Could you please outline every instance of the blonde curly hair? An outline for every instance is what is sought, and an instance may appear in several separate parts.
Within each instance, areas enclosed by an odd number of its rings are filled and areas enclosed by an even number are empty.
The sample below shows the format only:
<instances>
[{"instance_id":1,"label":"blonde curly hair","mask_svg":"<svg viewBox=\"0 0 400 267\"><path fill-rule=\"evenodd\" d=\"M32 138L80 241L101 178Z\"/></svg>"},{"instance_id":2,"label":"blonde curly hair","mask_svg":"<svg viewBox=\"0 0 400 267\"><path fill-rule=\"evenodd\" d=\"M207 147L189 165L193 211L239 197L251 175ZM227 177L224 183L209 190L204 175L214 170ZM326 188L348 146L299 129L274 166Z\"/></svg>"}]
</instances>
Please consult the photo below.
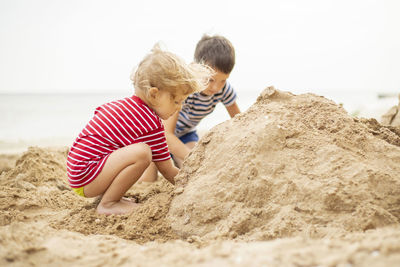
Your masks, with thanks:
<instances>
[{"instance_id":1,"label":"blonde curly hair","mask_svg":"<svg viewBox=\"0 0 400 267\"><path fill-rule=\"evenodd\" d=\"M135 91L140 90L148 97L148 92L151 87L156 87L160 90L166 90L174 97L187 95L205 90L214 72L211 68L205 65L197 63L186 64L183 59L172 53L161 49L159 43L157 43L148 55L143 59L132 73L131 78L135 87Z\"/></svg>"}]
</instances>

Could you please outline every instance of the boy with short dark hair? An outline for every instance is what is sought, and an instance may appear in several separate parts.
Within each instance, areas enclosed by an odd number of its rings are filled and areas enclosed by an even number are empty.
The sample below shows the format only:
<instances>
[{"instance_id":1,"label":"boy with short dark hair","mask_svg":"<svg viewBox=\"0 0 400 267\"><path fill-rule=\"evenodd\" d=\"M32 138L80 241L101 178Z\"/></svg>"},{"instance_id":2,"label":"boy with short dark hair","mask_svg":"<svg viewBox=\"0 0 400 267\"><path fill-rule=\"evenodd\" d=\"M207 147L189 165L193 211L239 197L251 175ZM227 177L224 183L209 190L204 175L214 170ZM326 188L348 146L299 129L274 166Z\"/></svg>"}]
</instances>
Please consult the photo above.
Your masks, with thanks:
<instances>
[{"instance_id":1,"label":"boy with short dark hair","mask_svg":"<svg viewBox=\"0 0 400 267\"><path fill-rule=\"evenodd\" d=\"M193 148L199 139L197 134L196 127L204 117L212 113L219 102L223 103L231 118L241 112L236 102L237 95L233 88L227 80L235 64L235 51L233 46L227 38L218 35L214 36L204 35L201 40L197 43L194 55L195 62L205 64L212 68L215 72L206 89L200 92L195 93L189 96L185 101L180 112L178 112L165 121L166 134L168 145L176 163L180 167L183 160Z\"/></svg>"}]
</instances>

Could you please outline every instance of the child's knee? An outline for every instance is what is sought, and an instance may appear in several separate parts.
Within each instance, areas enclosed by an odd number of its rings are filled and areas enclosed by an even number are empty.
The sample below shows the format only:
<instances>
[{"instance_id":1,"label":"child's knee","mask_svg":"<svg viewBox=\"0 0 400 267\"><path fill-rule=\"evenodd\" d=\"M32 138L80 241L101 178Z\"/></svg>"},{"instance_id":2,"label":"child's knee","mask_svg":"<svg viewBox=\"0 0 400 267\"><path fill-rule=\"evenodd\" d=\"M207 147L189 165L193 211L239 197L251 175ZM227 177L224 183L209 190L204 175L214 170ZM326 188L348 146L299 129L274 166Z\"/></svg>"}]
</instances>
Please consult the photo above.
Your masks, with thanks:
<instances>
[{"instance_id":1,"label":"child's knee","mask_svg":"<svg viewBox=\"0 0 400 267\"><path fill-rule=\"evenodd\" d=\"M128 165L133 164L142 166L144 170L145 169L149 166L152 161L152 152L150 148L147 144L143 143L137 143L128 146L124 148L125 150L124 160L126 160L128 164Z\"/></svg>"},{"instance_id":2,"label":"child's knee","mask_svg":"<svg viewBox=\"0 0 400 267\"><path fill-rule=\"evenodd\" d=\"M137 146L137 155L140 161L142 161L145 165L149 165L152 161L152 153L151 149L148 144L142 143L138 143Z\"/></svg>"}]
</instances>

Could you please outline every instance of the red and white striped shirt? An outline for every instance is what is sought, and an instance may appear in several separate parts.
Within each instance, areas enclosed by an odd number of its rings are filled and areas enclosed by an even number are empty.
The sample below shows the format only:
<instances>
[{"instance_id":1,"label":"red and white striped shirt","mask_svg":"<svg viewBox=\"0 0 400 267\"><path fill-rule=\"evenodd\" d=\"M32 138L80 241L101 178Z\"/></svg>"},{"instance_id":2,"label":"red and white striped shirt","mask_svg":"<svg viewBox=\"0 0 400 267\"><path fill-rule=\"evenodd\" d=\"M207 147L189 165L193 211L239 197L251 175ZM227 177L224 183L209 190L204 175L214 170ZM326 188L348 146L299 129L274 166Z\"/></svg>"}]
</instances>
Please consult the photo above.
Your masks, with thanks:
<instances>
[{"instance_id":1,"label":"red and white striped shirt","mask_svg":"<svg viewBox=\"0 0 400 267\"><path fill-rule=\"evenodd\" d=\"M70 149L67 159L67 171L69 183L72 188L78 188L88 184L99 174L108 156L114 151L125 146L137 143L145 143L149 145L152 151L152 161L162 161L170 159L170 155L165 136L164 127L161 120L152 109L145 104L137 95L119 100L104 104L97 108L93 117L81 132Z\"/></svg>"}]
</instances>

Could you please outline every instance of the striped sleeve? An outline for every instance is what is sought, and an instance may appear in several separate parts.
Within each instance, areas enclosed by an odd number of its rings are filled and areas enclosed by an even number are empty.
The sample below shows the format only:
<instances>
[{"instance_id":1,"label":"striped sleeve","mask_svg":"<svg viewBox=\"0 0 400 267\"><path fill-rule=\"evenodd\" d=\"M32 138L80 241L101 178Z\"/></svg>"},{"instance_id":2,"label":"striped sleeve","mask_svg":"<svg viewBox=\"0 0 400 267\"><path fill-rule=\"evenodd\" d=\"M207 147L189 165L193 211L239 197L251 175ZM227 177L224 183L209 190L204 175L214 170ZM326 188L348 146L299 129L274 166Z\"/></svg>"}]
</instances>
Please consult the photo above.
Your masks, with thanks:
<instances>
[{"instance_id":1,"label":"striped sleeve","mask_svg":"<svg viewBox=\"0 0 400 267\"><path fill-rule=\"evenodd\" d=\"M223 89L223 93L221 102L226 106L229 106L233 104L236 100L237 96L235 91L231 85L227 82L226 83Z\"/></svg>"}]
</instances>

